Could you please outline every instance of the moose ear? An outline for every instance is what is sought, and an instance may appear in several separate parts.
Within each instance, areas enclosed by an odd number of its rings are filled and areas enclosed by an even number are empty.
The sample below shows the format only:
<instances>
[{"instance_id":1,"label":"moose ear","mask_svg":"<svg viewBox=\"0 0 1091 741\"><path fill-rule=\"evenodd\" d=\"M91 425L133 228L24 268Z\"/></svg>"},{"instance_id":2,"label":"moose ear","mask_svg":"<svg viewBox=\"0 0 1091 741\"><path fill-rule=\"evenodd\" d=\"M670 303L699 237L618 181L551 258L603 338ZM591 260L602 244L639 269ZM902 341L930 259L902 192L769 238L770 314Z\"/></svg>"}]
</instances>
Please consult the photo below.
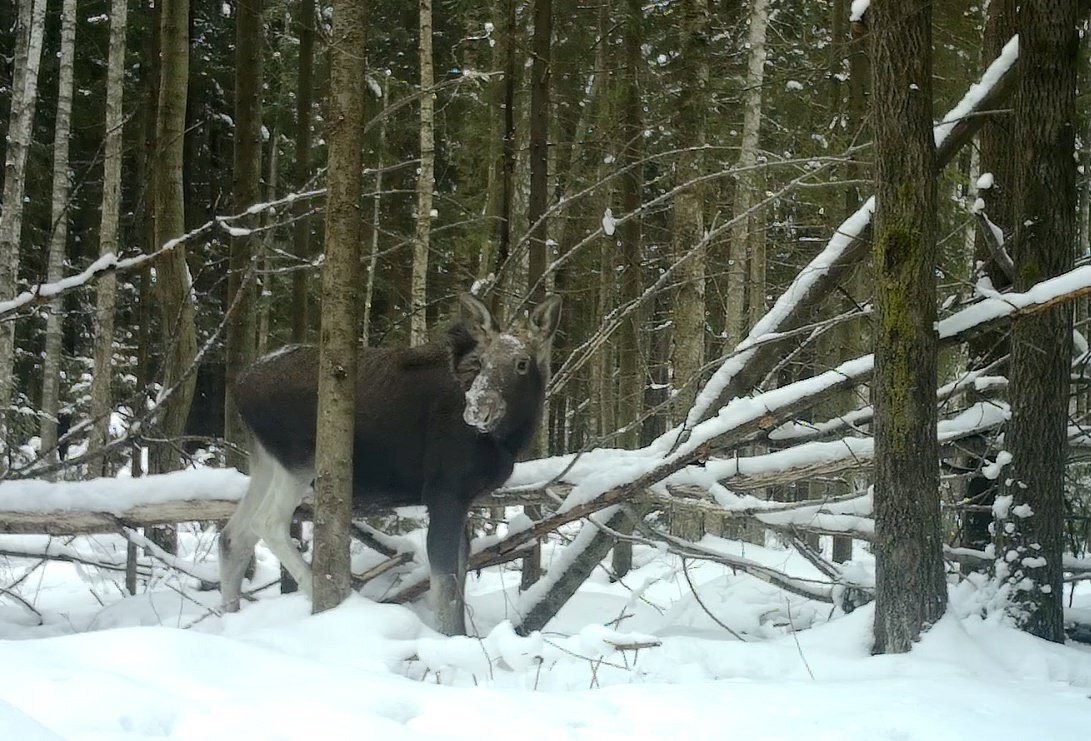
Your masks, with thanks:
<instances>
[{"instance_id":1,"label":"moose ear","mask_svg":"<svg viewBox=\"0 0 1091 741\"><path fill-rule=\"evenodd\" d=\"M530 316L529 323L532 337L542 344L550 342L558 327L562 303L560 295L550 293L535 309Z\"/></svg>"},{"instance_id":2,"label":"moose ear","mask_svg":"<svg viewBox=\"0 0 1091 741\"><path fill-rule=\"evenodd\" d=\"M488 307L480 300L468 293L461 293L460 298L461 315L472 335L479 340L489 335L496 333L497 329L496 323Z\"/></svg>"}]
</instances>

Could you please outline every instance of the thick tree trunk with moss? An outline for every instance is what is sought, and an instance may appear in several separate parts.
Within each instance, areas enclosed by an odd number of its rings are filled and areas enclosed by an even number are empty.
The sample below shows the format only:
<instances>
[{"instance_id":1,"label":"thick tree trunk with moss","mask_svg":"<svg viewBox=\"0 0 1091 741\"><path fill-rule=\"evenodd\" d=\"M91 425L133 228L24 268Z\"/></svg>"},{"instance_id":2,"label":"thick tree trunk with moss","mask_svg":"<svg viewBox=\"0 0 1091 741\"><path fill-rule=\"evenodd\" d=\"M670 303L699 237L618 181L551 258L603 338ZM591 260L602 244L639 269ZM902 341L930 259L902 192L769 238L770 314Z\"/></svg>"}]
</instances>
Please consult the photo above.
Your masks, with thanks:
<instances>
[{"instance_id":1,"label":"thick tree trunk with moss","mask_svg":"<svg viewBox=\"0 0 1091 741\"><path fill-rule=\"evenodd\" d=\"M927 0L911 0L902 3L880 2L870 7L872 75L872 125L875 133L876 193L874 256L876 275L876 344L872 398L875 409L875 473L874 496L876 576L876 602L873 651L879 653L908 652L923 631L944 615L946 600L939 501L938 448L936 437L935 232L937 197L934 179L935 153L932 125L931 3Z\"/></svg>"},{"instance_id":2,"label":"thick tree trunk with moss","mask_svg":"<svg viewBox=\"0 0 1091 741\"><path fill-rule=\"evenodd\" d=\"M240 213L260 200L261 178L261 143L263 66L262 59L263 37L263 0L239 0L236 5L234 111L233 198L235 212ZM238 301L228 319L225 346L225 437L228 443L243 449L247 448L246 431L235 407L234 386L238 374L253 360L255 349L255 282L249 274L258 237L250 235L232 237L230 249L227 297L228 305ZM227 455L227 465L246 472L246 455L229 445ZM258 226L257 217L250 217L242 226L253 228Z\"/></svg>"},{"instance_id":3,"label":"thick tree trunk with moss","mask_svg":"<svg viewBox=\"0 0 1091 741\"><path fill-rule=\"evenodd\" d=\"M1051 641L1063 642L1062 576L1065 458L1072 331L1070 308L1064 305L1015 320L1011 338L1010 400L1013 414L1005 444L1013 458L1001 477L1003 493L1011 498L998 555L998 571L1010 582L1016 618L1028 632ZM1015 95L1016 185L1014 255L1016 291L1025 291L1038 282L1072 269L1076 233L1075 95L1079 56L1078 0L1057 0L1051 3L1022 3L1018 18L1022 74Z\"/></svg>"},{"instance_id":4,"label":"thick tree trunk with moss","mask_svg":"<svg viewBox=\"0 0 1091 741\"><path fill-rule=\"evenodd\" d=\"M127 23L127 0L112 0L110 16L110 35L106 89L105 139L103 169L103 189L99 254L117 253L122 163L124 70ZM113 347L117 291L115 275L107 273L96 284L96 303L93 350L93 368L90 395L90 416L92 425L88 444L89 452L94 453L101 450L107 442L110 417ZM90 476L102 476L110 473L106 458L93 456L88 464Z\"/></svg>"},{"instance_id":5,"label":"thick tree trunk with moss","mask_svg":"<svg viewBox=\"0 0 1091 741\"><path fill-rule=\"evenodd\" d=\"M349 554L353 463L352 459L357 351L357 310L359 250L361 230L359 206L362 183L362 158L364 105L365 7L359 0L334 0L330 61L331 69L331 100L327 139L329 143L329 167L327 173L327 188L325 262L322 273L322 315L319 348L318 425L314 497L314 612L338 606L351 592L350 558Z\"/></svg>"},{"instance_id":6,"label":"thick tree trunk with moss","mask_svg":"<svg viewBox=\"0 0 1091 741\"><path fill-rule=\"evenodd\" d=\"M57 106L53 146L53 177L51 207L51 230L48 257L47 280L52 283L62 279L66 252L69 190L69 143L72 113L76 22L76 0L63 0L61 16L61 45L58 59L59 63ZM58 296L50 302L45 335L45 350L42 367L40 439L40 450L47 463L54 463L58 460L57 445L61 366L63 298Z\"/></svg>"}]
</instances>

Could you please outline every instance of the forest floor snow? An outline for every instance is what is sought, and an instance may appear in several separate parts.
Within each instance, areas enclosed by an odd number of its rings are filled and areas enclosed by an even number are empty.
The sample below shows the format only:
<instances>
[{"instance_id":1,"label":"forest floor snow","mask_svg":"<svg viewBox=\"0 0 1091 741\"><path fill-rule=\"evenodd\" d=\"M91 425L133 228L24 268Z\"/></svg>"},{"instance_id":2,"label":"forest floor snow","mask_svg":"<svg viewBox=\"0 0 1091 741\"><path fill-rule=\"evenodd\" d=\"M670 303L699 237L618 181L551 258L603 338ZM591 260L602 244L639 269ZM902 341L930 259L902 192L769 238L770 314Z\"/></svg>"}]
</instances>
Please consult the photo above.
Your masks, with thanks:
<instances>
[{"instance_id":1,"label":"forest floor snow","mask_svg":"<svg viewBox=\"0 0 1091 741\"><path fill-rule=\"evenodd\" d=\"M15 589L39 614L0 591L0 738L22 741L45 739L422 739L426 738L613 739L673 738L820 739L1068 739L1084 737L1091 726L1091 648L1078 645L1057 646L1019 632L985 610L983 594L967 583L951 587L952 609L908 655L870 656L872 606L844 615L715 564L690 562L687 569L705 607L692 596L679 559L650 549L636 548L637 568L619 585L597 572L540 635L519 637L510 629L520 574L511 566L474 574L468 588L471 624L480 638L443 638L428 627L427 602L410 608L380 604L360 595L326 614L312 616L305 598L266 590L237 614L220 617L209 612L219 593L196 591L194 579L164 574L143 595L124 596L114 577L71 564L0 558L0 583L10 585L25 574ZM716 545L803 577L815 575L809 565L791 551L720 540ZM182 539L185 552L215 558L209 535L190 532ZM116 536L78 538L72 545L112 553L125 546ZM255 584L276 578L276 562L261 548ZM0 536L4 547L41 545L38 536ZM1074 609L1091 609L1091 588L1075 593ZM704 609L744 638L731 637ZM370 597L391 585L371 584ZM858 547L862 571L872 566Z\"/></svg>"}]
</instances>

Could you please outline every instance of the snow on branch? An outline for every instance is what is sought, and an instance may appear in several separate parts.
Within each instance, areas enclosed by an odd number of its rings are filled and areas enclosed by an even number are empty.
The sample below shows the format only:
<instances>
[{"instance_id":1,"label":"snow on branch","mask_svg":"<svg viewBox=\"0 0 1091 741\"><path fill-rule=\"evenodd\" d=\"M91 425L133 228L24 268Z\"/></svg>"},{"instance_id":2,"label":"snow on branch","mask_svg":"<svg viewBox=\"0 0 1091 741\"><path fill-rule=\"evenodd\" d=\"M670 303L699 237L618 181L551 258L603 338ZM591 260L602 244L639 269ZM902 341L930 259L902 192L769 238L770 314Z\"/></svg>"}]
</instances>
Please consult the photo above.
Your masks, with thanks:
<instances>
[{"instance_id":1,"label":"snow on branch","mask_svg":"<svg viewBox=\"0 0 1091 741\"><path fill-rule=\"evenodd\" d=\"M62 534L118 531L123 525L143 526L195 520L215 520L228 518L246 490L249 478L233 469L196 469L140 478L98 479L80 482L51 482L31 479L0 482L0 532Z\"/></svg>"},{"instance_id":2,"label":"snow on branch","mask_svg":"<svg viewBox=\"0 0 1091 741\"><path fill-rule=\"evenodd\" d=\"M233 224L240 219L298 201L323 196L326 190L320 189L299 193L294 193L273 201L252 205L240 214L216 217L183 235L169 240L154 252L137 254L123 259L112 253L102 255L81 272L55 282L38 284L10 299L0 300L0 321L30 306L46 302L70 290L86 285L106 273L128 271L151 264L161 256L172 251L178 246L189 242L216 229L222 229L231 237L250 232Z\"/></svg>"},{"instance_id":3,"label":"snow on branch","mask_svg":"<svg viewBox=\"0 0 1091 741\"><path fill-rule=\"evenodd\" d=\"M765 335L786 330L797 324L861 257L866 249L865 234L870 225L874 207L874 198L870 198L838 227L826 246L798 275L792 283L700 391L683 427L667 433L664 438L684 439L689 430L732 398L747 392L764 376L780 356L778 346L759 344ZM969 141L984 122L984 114L995 107L1009 95L1017 73L1018 40L1015 36L984 74L934 128L937 173L951 161L959 148Z\"/></svg>"}]
</instances>

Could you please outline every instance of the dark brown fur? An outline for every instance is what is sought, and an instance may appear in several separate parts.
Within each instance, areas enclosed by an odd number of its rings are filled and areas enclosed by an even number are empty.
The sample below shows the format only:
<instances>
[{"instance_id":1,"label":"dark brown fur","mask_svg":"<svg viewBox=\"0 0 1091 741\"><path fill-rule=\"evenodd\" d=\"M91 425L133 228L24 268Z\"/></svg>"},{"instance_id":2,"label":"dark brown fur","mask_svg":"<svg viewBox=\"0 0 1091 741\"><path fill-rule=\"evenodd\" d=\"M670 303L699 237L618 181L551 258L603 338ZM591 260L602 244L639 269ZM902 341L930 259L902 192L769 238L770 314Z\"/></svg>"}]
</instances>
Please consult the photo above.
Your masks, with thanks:
<instances>
[{"instance_id":1,"label":"dark brown fur","mask_svg":"<svg viewBox=\"0 0 1091 741\"><path fill-rule=\"evenodd\" d=\"M502 334L485 305L471 297L462 297L463 316L439 340L416 348L362 350L359 357L353 468L353 500L358 509L423 504L430 514L427 541L438 627L446 633L464 633L463 584L467 551L465 519L473 499L506 481L518 455L531 440L539 417L547 380L550 345L559 315L560 300L551 296L532 313L527 328ZM308 592L311 573L287 537L288 521L313 478L317 416L318 350L311 346L294 346L265 357L239 376L235 392L236 405L253 438L251 487L221 536L221 588L226 609L236 609L246 558L260 537Z\"/></svg>"}]
</instances>

